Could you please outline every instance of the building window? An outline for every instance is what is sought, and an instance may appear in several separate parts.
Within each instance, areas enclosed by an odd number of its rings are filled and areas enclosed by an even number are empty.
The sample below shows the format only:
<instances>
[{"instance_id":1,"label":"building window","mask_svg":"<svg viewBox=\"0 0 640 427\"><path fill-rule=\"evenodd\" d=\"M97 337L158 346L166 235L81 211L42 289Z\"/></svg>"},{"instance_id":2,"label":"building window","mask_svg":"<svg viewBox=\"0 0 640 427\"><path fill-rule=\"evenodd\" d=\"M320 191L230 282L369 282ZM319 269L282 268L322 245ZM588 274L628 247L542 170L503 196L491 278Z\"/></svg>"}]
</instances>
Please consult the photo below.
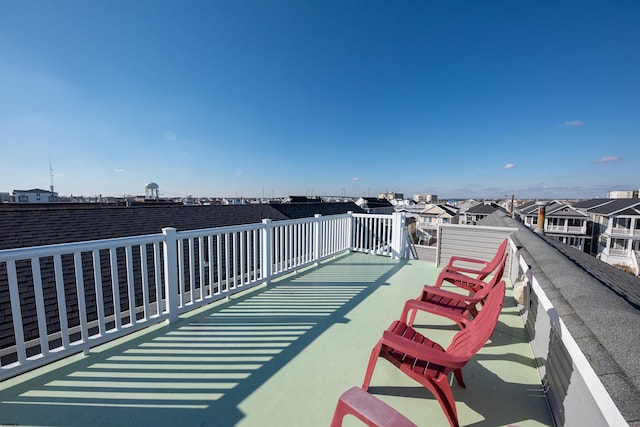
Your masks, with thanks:
<instances>
[{"instance_id":1,"label":"building window","mask_svg":"<svg viewBox=\"0 0 640 427\"><path fill-rule=\"evenodd\" d=\"M28 196L24 195L20 195L18 198L19 202L28 202L29 200L28 201Z\"/></svg>"},{"instance_id":2,"label":"building window","mask_svg":"<svg viewBox=\"0 0 640 427\"><path fill-rule=\"evenodd\" d=\"M616 228L629 229L630 227L630 218L614 218L613 221L613 227Z\"/></svg>"},{"instance_id":3,"label":"building window","mask_svg":"<svg viewBox=\"0 0 640 427\"><path fill-rule=\"evenodd\" d=\"M626 251L627 247L627 244L628 240L624 239L612 239L611 244L611 249L616 250L622 251Z\"/></svg>"},{"instance_id":4,"label":"building window","mask_svg":"<svg viewBox=\"0 0 640 427\"><path fill-rule=\"evenodd\" d=\"M550 218L548 219L550 227L551 226L557 227L561 227L564 226L564 222L565 222L564 218Z\"/></svg>"},{"instance_id":5,"label":"building window","mask_svg":"<svg viewBox=\"0 0 640 427\"><path fill-rule=\"evenodd\" d=\"M568 226L571 227L581 227L582 225L583 220L582 219L574 218L569 218L568 221Z\"/></svg>"}]
</instances>

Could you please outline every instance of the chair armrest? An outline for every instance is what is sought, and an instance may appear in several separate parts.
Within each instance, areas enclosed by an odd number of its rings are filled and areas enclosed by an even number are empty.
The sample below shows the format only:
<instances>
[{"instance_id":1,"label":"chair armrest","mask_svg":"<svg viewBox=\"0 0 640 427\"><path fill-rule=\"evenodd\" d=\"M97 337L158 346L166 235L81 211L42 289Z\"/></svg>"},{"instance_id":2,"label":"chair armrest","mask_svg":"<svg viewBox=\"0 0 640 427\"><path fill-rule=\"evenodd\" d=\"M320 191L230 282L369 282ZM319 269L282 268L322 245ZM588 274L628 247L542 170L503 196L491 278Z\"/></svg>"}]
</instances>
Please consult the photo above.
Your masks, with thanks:
<instances>
[{"instance_id":1,"label":"chair armrest","mask_svg":"<svg viewBox=\"0 0 640 427\"><path fill-rule=\"evenodd\" d=\"M477 303L479 302L484 298L476 297L473 295L466 295L450 291L433 286L425 285L423 288L423 292L427 292L443 297L471 303Z\"/></svg>"},{"instance_id":2,"label":"chair armrest","mask_svg":"<svg viewBox=\"0 0 640 427\"><path fill-rule=\"evenodd\" d=\"M468 359L446 353L445 351L424 345L387 331L383 332L382 343L387 346L418 359L434 363L454 369L463 367L468 361Z\"/></svg>"},{"instance_id":3,"label":"chair armrest","mask_svg":"<svg viewBox=\"0 0 640 427\"><path fill-rule=\"evenodd\" d=\"M402 322L408 324L409 313L412 311L422 311L439 316L448 318L456 322L461 329L466 328L470 321L471 320L459 314L444 307L437 306L430 302L414 299L406 301L399 319Z\"/></svg>"},{"instance_id":4,"label":"chair armrest","mask_svg":"<svg viewBox=\"0 0 640 427\"><path fill-rule=\"evenodd\" d=\"M474 293L487 284L481 280L470 277L463 274L457 273L453 271L449 271L443 270L438 276L434 285L434 287L440 288L444 281L454 284L454 285L472 292Z\"/></svg>"},{"instance_id":5,"label":"chair armrest","mask_svg":"<svg viewBox=\"0 0 640 427\"><path fill-rule=\"evenodd\" d=\"M444 270L449 270L449 269L471 273L480 273L489 263L489 262L476 259L457 256L450 257L449 263L445 266ZM465 267L459 267L454 265L455 262L463 262L476 264L482 266L477 268Z\"/></svg>"},{"instance_id":6,"label":"chair armrest","mask_svg":"<svg viewBox=\"0 0 640 427\"><path fill-rule=\"evenodd\" d=\"M486 261L474 258L465 257L461 256L452 256L449 260L447 266L453 266L454 263L460 261L458 262L463 262L479 264L488 264L488 262Z\"/></svg>"}]
</instances>

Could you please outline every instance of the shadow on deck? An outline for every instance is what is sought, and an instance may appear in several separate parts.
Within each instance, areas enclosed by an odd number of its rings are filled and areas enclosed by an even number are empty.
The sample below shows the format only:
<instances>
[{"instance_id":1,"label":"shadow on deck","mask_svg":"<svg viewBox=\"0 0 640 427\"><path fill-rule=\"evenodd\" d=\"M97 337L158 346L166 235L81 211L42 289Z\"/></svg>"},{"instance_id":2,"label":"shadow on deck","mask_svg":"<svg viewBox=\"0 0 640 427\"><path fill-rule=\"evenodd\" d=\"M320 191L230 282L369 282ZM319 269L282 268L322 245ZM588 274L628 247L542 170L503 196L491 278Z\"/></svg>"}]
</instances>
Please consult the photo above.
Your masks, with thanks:
<instances>
[{"instance_id":1,"label":"shadow on deck","mask_svg":"<svg viewBox=\"0 0 640 427\"><path fill-rule=\"evenodd\" d=\"M354 385L361 385L370 351L386 327L399 315L405 300L417 296L423 283L432 283L438 273L433 264L417 261L409 262L359 254L349 254L276 281L270 286L257 289L186 315L174 324L157 326L92 350L88 357L77 355L0 384L0 424L56 426L152 425L277 426L328 426L339 394ZM468 388L453 387L461 425L488 426L515 424L522 426L552 425L545 398L515 304L508 294L498 326L490 342L463 370ZM421 426L446 424L446 420L433 396L381 359L374 374L370 391ZM419 315L416 324L428 329L425 334L446 346L457 328L449 322L434 316Z\"/></svg>"}]
</instances>

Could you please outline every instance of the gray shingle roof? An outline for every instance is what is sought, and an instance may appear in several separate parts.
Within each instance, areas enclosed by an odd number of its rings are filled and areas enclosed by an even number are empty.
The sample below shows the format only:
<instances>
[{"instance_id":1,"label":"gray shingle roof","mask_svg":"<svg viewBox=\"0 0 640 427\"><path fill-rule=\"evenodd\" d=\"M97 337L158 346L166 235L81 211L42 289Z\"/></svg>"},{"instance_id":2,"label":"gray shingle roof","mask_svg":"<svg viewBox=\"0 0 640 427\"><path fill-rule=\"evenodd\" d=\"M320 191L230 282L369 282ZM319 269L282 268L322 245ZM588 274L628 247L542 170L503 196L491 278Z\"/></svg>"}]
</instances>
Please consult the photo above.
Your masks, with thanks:
<instances>
[{"instance_id":1,"label":"gray shingle roof","mask_svg":"<svg viewBox=\"0 0 640 427\"><path fill-rule=\"evenodd\" d=\"M243 205L184 206L176 204L123 207L80 204L67 206L37 207L2 205L0 209L0 249L6 249L120 237L159 233L163 227L174 227L181 231L261 222L262 219L268 218L275 221L289 219L286 215L267 204Z\"/></svg>"},{"instance_id":2,"label":"gray shingle roof","mask_svg":"<svg viewBox=\"0 0 640 427\"><path fill-rule=\"evenodd\" d=\"M640 199L634 198L636 199L611 199L609 203L602 205L597 206L591 209L589 209L589 213L594 213L604 215L611 215L629 208L640 205Z\"/></svg>"},{"instance_id":3,"label":"gray shingle roof","mask_svg":"<svg viewBox=\"0 0 640 427\"><path fill-rule=\"evenodd\" d=\"M595 198L594 199L582 200L584 201L577 202L572 204L575 208L584 209L586 210L591 209L597 206L603 205L608 203L613 199Z\"/></svg>"},{"instance_id":4,"label":"gray shingle roof","mask_svg":"<svg viewBox=\"0 0 640 427\"><path fill-rule=\"evenodd\" d=\"M481 203L472 207L465 212L468 214L490 214L498 210L500 210L504 211L502 208L492 203L490 204Z\"/></svg>"},{"instance_id":5,"label":"gray shingle roof","mask_svg":"<svg viewBox=\"0 0 640 427\"><path fill-rule=\"evenodd\" d=\"M324 203L319 202L311 203L305 202L307 203L296 203L278 204L270 205L271 207L290 219L310 218L317 214L324 215L322 216L330 215L343 214L351 211L355 213L365 213L365 211L352 202L346 202Z\"/></svg>"}]
</instances>

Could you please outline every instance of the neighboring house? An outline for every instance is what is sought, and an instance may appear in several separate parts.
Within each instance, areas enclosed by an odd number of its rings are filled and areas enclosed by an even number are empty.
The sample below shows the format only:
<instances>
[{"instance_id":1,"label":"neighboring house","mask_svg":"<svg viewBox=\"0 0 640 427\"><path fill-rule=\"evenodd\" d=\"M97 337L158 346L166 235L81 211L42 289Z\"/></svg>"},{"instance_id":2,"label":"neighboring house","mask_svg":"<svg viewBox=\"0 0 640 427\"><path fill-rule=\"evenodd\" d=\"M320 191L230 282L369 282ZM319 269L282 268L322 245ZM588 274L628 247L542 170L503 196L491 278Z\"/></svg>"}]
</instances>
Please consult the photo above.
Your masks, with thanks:
<instances>
[{"instance_id":1,"label":"neighboring house","mask_svg":"<svg viewBox=\"0 0 640 427\"><path fill-rule=\"evenodd\" d=\"M385 199L380 199L373 197L360 197L355 203L367 213L372 214L390 214L395 212L394 205L389 201Z\"/></svg>"},{"instance_id":2,"label":"neighboring house","mask_svg":"<svg viewBox=\"0 0 640 427\"><path fill-rule=\"evenodd\" d=\"M597 240L597 257L608 264L626 266L632 269L637 276L640 272L640 198L630 199L610 199L606 202L602 199L597 199L597 204L589 208L581 205L581 209L591 216L593 224L593 235Z\"/></svg>"},{"instance_id":3,"label":"neighboring house","mask_svg":"<svg viewBox=\"0 0 640 427\"><path fill-rule=\"evenodd\" d=\"M465 218L463 224L475 225L479 221L495 212L499 210L504 211L498 204L488 201L484 201L486 202L479 203L473 206L466 210L464 214Z\"/></svg>"},{"instance_id":4,"label":"neighboring house","mask_svg":"<svg viewBox=\"0 0 640 427\"><path fill-rule=\"evenodd\" d=\"M30 190L13 190L11 202L15 203L43 203L58 202L58 193L40 189L32 189Z\"/></svg>"},{"instance_id":5,"label":"neighboring house","mask_svg":"<svg viewBox=\"0 0 640 427\"><path fill-rule=\"evenodd\" d=\"M466 213L471 207L475 206L479 203L478 201L473 199L468 199L470 200L464 200L466 201L460 203L456 203L455 205L458 209L459 223L467 225L466 220Z\"/></svg>"},{"instance_id":6,"label":"neighboring house","mask_svg":"<svg viewBox=\"0 0 640 427\"><path fill-rule=\"evenodd\" d=\"M562 242L582 251L586 251L590 248L591 238L589 231L589 215L577 209L566 203L555 200L549 203L545 208L545 216L543 228L545 234L549 237ZM535 201L519 207L517 211L521 220L528 228L536 229L538 225L538 215L539 205Z\"/></svg>"},{"instance_id":7,"label":"neighboring house","mask_svg":"<svg viewBox=\"0 0 640 427\"><path fill-rule=\"evenodd\" d=\"M437 229L440 224L458 224L458 209L452 206L441 204L429 204L418 214L416 226L418 241L419 244L432 245L437 241Z\"/></svg>"},{"instance_id":8,"label":"neighboring house","mask_svg":"<svg viewBox=\"0 0 640 427\"><path fill-rule=\"evenodd\" d=\"M438 201L438 196L433 194L415 194L417 195L413 195L412 200L417 203L437 203Z\"/></svg>"}]
</instances>

